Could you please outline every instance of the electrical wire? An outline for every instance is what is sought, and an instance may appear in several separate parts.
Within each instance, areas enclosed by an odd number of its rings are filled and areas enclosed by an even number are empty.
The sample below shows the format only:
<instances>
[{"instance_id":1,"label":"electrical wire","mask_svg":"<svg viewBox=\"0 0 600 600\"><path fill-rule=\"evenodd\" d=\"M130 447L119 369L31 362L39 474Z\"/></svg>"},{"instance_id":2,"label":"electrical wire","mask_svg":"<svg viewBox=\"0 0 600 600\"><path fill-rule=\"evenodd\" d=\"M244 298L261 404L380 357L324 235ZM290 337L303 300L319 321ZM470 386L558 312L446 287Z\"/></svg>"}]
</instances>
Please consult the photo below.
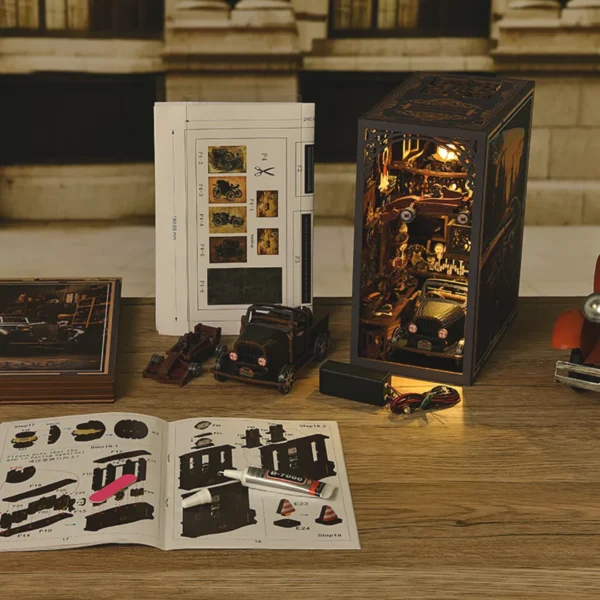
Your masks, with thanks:
<instances>
[{"instance_id":1,"label":"electrical wire","mask_svg":"<svg viewBox=\"0 0 600 600\"><path fill-rule=\"evenodd\" d=\"M388 409L394 414L410 413L416 410L424 410L428 408L434 408L449 407L458 404L461 400L460 394L456 389L443 385L437 386L428 391L423 393L411 392L401 394L394 388L390 386L390 390L388 396Z\"/></svg>"}]
</instances>

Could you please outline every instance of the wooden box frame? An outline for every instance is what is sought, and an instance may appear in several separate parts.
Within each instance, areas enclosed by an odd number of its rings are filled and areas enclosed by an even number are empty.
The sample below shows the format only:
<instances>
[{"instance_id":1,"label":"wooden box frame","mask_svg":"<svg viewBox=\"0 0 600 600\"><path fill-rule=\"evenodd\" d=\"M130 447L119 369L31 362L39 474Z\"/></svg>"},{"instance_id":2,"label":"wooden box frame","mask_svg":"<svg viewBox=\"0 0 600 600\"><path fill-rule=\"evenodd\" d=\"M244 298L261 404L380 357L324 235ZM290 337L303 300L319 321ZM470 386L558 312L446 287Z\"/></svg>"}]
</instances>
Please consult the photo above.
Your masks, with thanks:
<instances>
[{"instance_id":1,"label":"wooden box frame","mask_svg":"<svg viewBox=\"0 0 600 600\"><path fill-rule=\"evenodd\" d=\"M122 282L120 278L42 278L14 279L0 279L0 287L7 285L88 286L108 285L110 299L107 306L105 335L106 339L101 356L101 365L99 370L59 370L61 369L0 371L0 402L103 402L115 400L115 391L117 348Z\"/></svg>"}]
</instances>

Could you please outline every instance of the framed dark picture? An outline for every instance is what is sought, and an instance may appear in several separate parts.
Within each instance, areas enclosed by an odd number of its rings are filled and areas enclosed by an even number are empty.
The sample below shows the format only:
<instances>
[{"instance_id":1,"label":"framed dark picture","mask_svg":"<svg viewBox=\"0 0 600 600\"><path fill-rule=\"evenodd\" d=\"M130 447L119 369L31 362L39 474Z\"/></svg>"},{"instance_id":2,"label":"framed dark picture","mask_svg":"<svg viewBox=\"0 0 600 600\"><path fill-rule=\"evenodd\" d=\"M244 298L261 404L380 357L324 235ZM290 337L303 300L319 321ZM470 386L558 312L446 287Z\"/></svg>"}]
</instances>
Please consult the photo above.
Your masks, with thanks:
<instances>
[{"instance_id":1,"label":"framed dark picture","mask_svg":"<svg viewBox=\"0 0 600 600\"><path fill-rule=\"evenodd\" d=\"M0 388L7 397L12 392L27 395L28 381L33 388L50 380L45 376L77 376L77 383L70 377L70 383L61 377L51 386L45 385L38 389L40 397L56 392L66 386L70 388L81 386L77 391L85 396L84 385L97 386L96 394L101 393L104 386L111 388L114 381L118 319L120 300L121 281L117 279L48 280L14 280L0 280Z\"/></svg>"}]
</instances>

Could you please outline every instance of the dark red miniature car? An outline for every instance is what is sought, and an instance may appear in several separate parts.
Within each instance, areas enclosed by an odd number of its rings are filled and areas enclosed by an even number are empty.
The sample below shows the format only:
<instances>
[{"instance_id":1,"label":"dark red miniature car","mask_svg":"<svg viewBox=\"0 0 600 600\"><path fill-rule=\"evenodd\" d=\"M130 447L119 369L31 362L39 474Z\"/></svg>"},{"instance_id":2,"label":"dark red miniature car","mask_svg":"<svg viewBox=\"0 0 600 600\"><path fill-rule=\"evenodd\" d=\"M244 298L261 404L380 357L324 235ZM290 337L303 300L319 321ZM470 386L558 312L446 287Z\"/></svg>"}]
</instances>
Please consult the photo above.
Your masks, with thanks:
<instances>
[{"instance_id":1,"label":"dark red miniature car","mask_svg":"<svg viewBox=\"0 0 600 600\"><path fill-rule=\"evenodd\" d=\"M552 347L559 349L571 349L570 362L558 361L555 372L555 381L566 383L577 391L586 390L600 391L600 256L596 263L593 292L585 300L581 309L570 309L560 314L555 323L552 335Z\"/></svg>"},{"instance_id":2,"label":"dark red miniature car","mask_svg":"<svg viewBox=\"0 0 600 600\"><path fill-rule=\"evenodd\" d=\"M186 385L191 379L200 375L202 362L212 355L221 338L221 329L203 325L198 323L193 331L182 336L173 347L168 350L165 357L154 353L143 373L143 377L153 379L160 383L167 383L182 386Z\"/></svg>"}]
</instances>

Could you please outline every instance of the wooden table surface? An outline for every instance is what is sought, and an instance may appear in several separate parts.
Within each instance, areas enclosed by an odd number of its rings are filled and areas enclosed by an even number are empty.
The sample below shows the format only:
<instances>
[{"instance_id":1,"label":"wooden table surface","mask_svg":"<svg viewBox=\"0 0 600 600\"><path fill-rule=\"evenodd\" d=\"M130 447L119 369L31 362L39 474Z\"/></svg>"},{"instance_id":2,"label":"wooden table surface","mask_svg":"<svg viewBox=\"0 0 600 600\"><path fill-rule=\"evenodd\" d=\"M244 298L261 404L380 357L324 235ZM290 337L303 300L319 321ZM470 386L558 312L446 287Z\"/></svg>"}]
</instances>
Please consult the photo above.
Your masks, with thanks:
<instances>
[{"instance_id":1,"label":"wooden table surface","mask_svg":"<svg viewBox=\"0 0 600 600\"><path fill-rule=\"evenodd\" d=\"M286 398L271 390L232 382L218 384L208 372L183 389L160 385L139 376L151 354L165 350L172 339L157 336L154 329L154 305L148 301L124 300L120 336L119 383L122 395L115 405L0 405L0 421L119 410L145 413L171 420L197 416L219 416L335 420L339 422L362 547L361 551L162 551L140 546L108 546L66 551L0 554L0 598L8 600L48 598L71 599L184 598L265 600L281 598L477 599L600 598L600 394L579 394L553 381L554 363L566 355L550 348L550 334L554 316L577 301L551 299L521 299L518 317L486 365L475 386L464 389L463 402L452 409L420 415L393 417L384 410L318 394L318 368L306 370ZM331 314L333 341L331 359L348 360L350 303L346 300L321 303ZM426 384L412 382L416 389L426 389Z\"/></svg>"}]
</instances>

